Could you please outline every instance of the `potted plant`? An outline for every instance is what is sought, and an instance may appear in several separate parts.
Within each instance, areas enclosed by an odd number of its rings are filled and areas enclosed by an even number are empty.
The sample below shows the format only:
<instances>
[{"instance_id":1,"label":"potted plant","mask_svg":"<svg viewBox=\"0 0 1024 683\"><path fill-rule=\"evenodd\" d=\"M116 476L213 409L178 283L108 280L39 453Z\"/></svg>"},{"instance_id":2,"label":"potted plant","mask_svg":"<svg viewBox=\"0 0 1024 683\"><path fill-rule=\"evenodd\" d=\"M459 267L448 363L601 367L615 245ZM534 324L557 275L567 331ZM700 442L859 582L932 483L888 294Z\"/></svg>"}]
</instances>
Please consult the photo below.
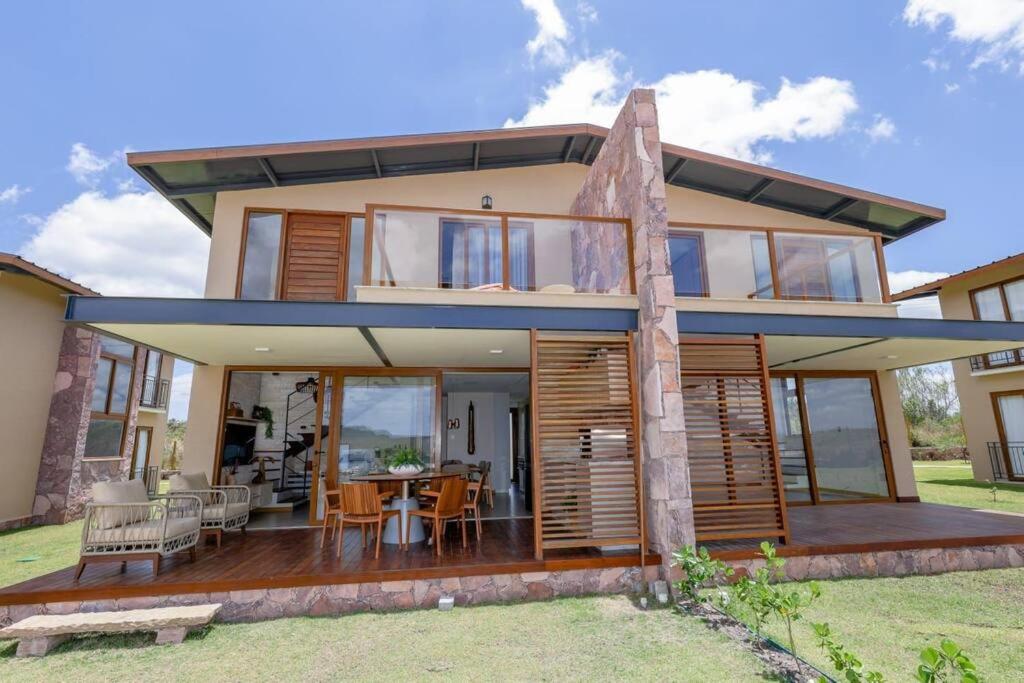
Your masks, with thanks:
<instances>
[{"instance_id":1,"label":"potted plant","mask_svg":"<svg viewBox=\"0 0 1024 683\"><path fill-rule=\"evenodd\" d=\"M403 446L398 448L387 458L387 466L390 473L397 475L410 475L417 474L423 471L424 467L422 463L421 454L418 450L407 446Z\"/></svg>"}]
</instances>

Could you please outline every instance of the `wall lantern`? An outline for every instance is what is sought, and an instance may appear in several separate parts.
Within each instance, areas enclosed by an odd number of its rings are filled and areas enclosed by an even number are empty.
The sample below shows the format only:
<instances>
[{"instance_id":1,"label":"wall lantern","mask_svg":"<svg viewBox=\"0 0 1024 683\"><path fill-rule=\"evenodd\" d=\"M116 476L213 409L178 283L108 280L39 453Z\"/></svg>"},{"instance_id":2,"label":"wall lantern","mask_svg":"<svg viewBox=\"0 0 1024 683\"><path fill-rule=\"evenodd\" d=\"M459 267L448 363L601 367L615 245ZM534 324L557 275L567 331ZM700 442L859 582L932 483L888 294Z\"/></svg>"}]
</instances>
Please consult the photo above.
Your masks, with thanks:
<instances>
[{"instance_id":1,"label":"wall lantern","mask_svg":"<svg viewBox=\"0 0 1024 683\"><path fill-rule=\"evenodd\" d=\"M481 199L481 205L482 209L489 210L493 208L493 198L489 195L483 195Z\"/></svg>"}]
</instances>

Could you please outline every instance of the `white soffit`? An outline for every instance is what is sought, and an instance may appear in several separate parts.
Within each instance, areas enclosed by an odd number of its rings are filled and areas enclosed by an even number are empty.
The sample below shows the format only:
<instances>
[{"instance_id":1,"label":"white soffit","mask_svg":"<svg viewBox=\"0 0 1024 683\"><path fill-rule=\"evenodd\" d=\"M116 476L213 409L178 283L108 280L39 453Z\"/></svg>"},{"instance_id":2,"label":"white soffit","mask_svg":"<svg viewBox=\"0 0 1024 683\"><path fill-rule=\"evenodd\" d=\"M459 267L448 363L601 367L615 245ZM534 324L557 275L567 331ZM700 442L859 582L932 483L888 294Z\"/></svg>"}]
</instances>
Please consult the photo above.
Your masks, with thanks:
<instances>
[{"instance_id":1,"label":"white soffit","mask_svg":"<svg viewBox=\"0 0 1024 683\"><path fill-rule=\"evenodd\" d=\"M528 367L530 363L529 332L521 330L480 330L381 328L370 328L371 333L392 366L464 367ZM502 350L499 354L490 353L493 350Z\"/></svg>"},{"instance_id":2,"label":"white soffit","mask_svg":"<svg viewBox=\"0 0 1024 683\"><path fill-rule=\"evenodd\" d=\"M769 368L778 370L888 370L945 361L1024 346L1024 342L906 338L852 338L767 336L766 343Z\"/></svg>"}]
</instances>

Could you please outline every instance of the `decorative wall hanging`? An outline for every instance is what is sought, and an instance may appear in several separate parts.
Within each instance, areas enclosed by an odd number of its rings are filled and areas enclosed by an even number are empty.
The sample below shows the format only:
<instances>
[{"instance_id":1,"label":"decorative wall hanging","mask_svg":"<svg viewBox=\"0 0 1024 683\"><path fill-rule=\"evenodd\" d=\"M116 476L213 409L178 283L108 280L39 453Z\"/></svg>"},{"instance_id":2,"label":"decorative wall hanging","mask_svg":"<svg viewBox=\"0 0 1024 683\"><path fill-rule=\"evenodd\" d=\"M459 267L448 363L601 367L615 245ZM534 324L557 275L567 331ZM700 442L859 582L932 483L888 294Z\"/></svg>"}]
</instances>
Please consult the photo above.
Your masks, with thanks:
<instances>
[{"instance_id":1,"label":"decorative wall hanging","mask_svg":"<svg viewBox=\"0 0 1024 683\"><path fill-rule=\"evenodd\" d=\"M470 401L468 409L468 433L467 454L471 455L475 454L475 411L473 402Z\"/></svg>"}]
</instances>

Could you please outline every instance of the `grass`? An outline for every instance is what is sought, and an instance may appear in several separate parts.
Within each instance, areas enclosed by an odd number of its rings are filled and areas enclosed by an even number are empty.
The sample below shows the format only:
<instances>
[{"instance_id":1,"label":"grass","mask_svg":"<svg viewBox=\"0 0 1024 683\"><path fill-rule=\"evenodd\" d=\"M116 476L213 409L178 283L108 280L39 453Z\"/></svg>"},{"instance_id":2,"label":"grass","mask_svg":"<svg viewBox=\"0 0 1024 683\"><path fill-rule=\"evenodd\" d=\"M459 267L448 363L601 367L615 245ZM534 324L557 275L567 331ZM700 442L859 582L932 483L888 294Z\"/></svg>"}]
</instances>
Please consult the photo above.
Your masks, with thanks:
<instances>
[{"instance_id":1,"label":"grass","mask_svg":"<svg viewBox=\"0 0 1024 683\"><path fill-rule=\"evenodd\" d=\"M33 527L4 532L0 533L0 587L19 582L64 568L77 563L82 529L82 522L74 522L64 525L56 525Z\"/></svg>"},{"instance_id":2,"label":"grass","mask_svg":"<svg viewBox=\"0 0 1024 683\"><path fill-rule=\"evenodd\" d=\"M1024 486L1016 484L995 484L996 491L996 501L992 499L992 483L974 481L970 464L954 462L914 462L914 471L920 498L924 502L938 503L972 508L1024 514Z\"/></svg>"},{"instance_id":3,"label":"grass","mask_svg":"<svg viewBox=\"0 0 1024 683\"><path fill-rule=\"evenodd\" d=\"M12 645L0 650L0 666L5 681L74 681L143 680L180 681L213 680L279 681L284 680L489 680L756 680L766 675L756 658L696 619L665 609L640 611L624 596L564 599L547 602L465 608L442 614L438 610L389 613L366 613L334 618L294 618L250 624L218 624L174 647L153 647L151 635L94 637L72 640L42 659L14 659Z\"/></svg>"},{"instance_id":4,"label":"grass","mask_svg":"<svg viewBox=\"0 0 1024 683\"><path fill-rule=\"evenodd\" d=\"M1006 569L897 578L851 579L819 582L823 595L793 628L799 654L826 672L832 671L827 658L815 645L811 623L828 622L839 641L863 661L867 669L880 670L891 681L912 680L921 649L929 645L938 646L943 638L950 638L966 651L988 681L1024 681L1024 610L1024 569ZM776 622L767 628L767 635L781 643L787 643L784 623Z\"/></svg>"}]
</instances>

